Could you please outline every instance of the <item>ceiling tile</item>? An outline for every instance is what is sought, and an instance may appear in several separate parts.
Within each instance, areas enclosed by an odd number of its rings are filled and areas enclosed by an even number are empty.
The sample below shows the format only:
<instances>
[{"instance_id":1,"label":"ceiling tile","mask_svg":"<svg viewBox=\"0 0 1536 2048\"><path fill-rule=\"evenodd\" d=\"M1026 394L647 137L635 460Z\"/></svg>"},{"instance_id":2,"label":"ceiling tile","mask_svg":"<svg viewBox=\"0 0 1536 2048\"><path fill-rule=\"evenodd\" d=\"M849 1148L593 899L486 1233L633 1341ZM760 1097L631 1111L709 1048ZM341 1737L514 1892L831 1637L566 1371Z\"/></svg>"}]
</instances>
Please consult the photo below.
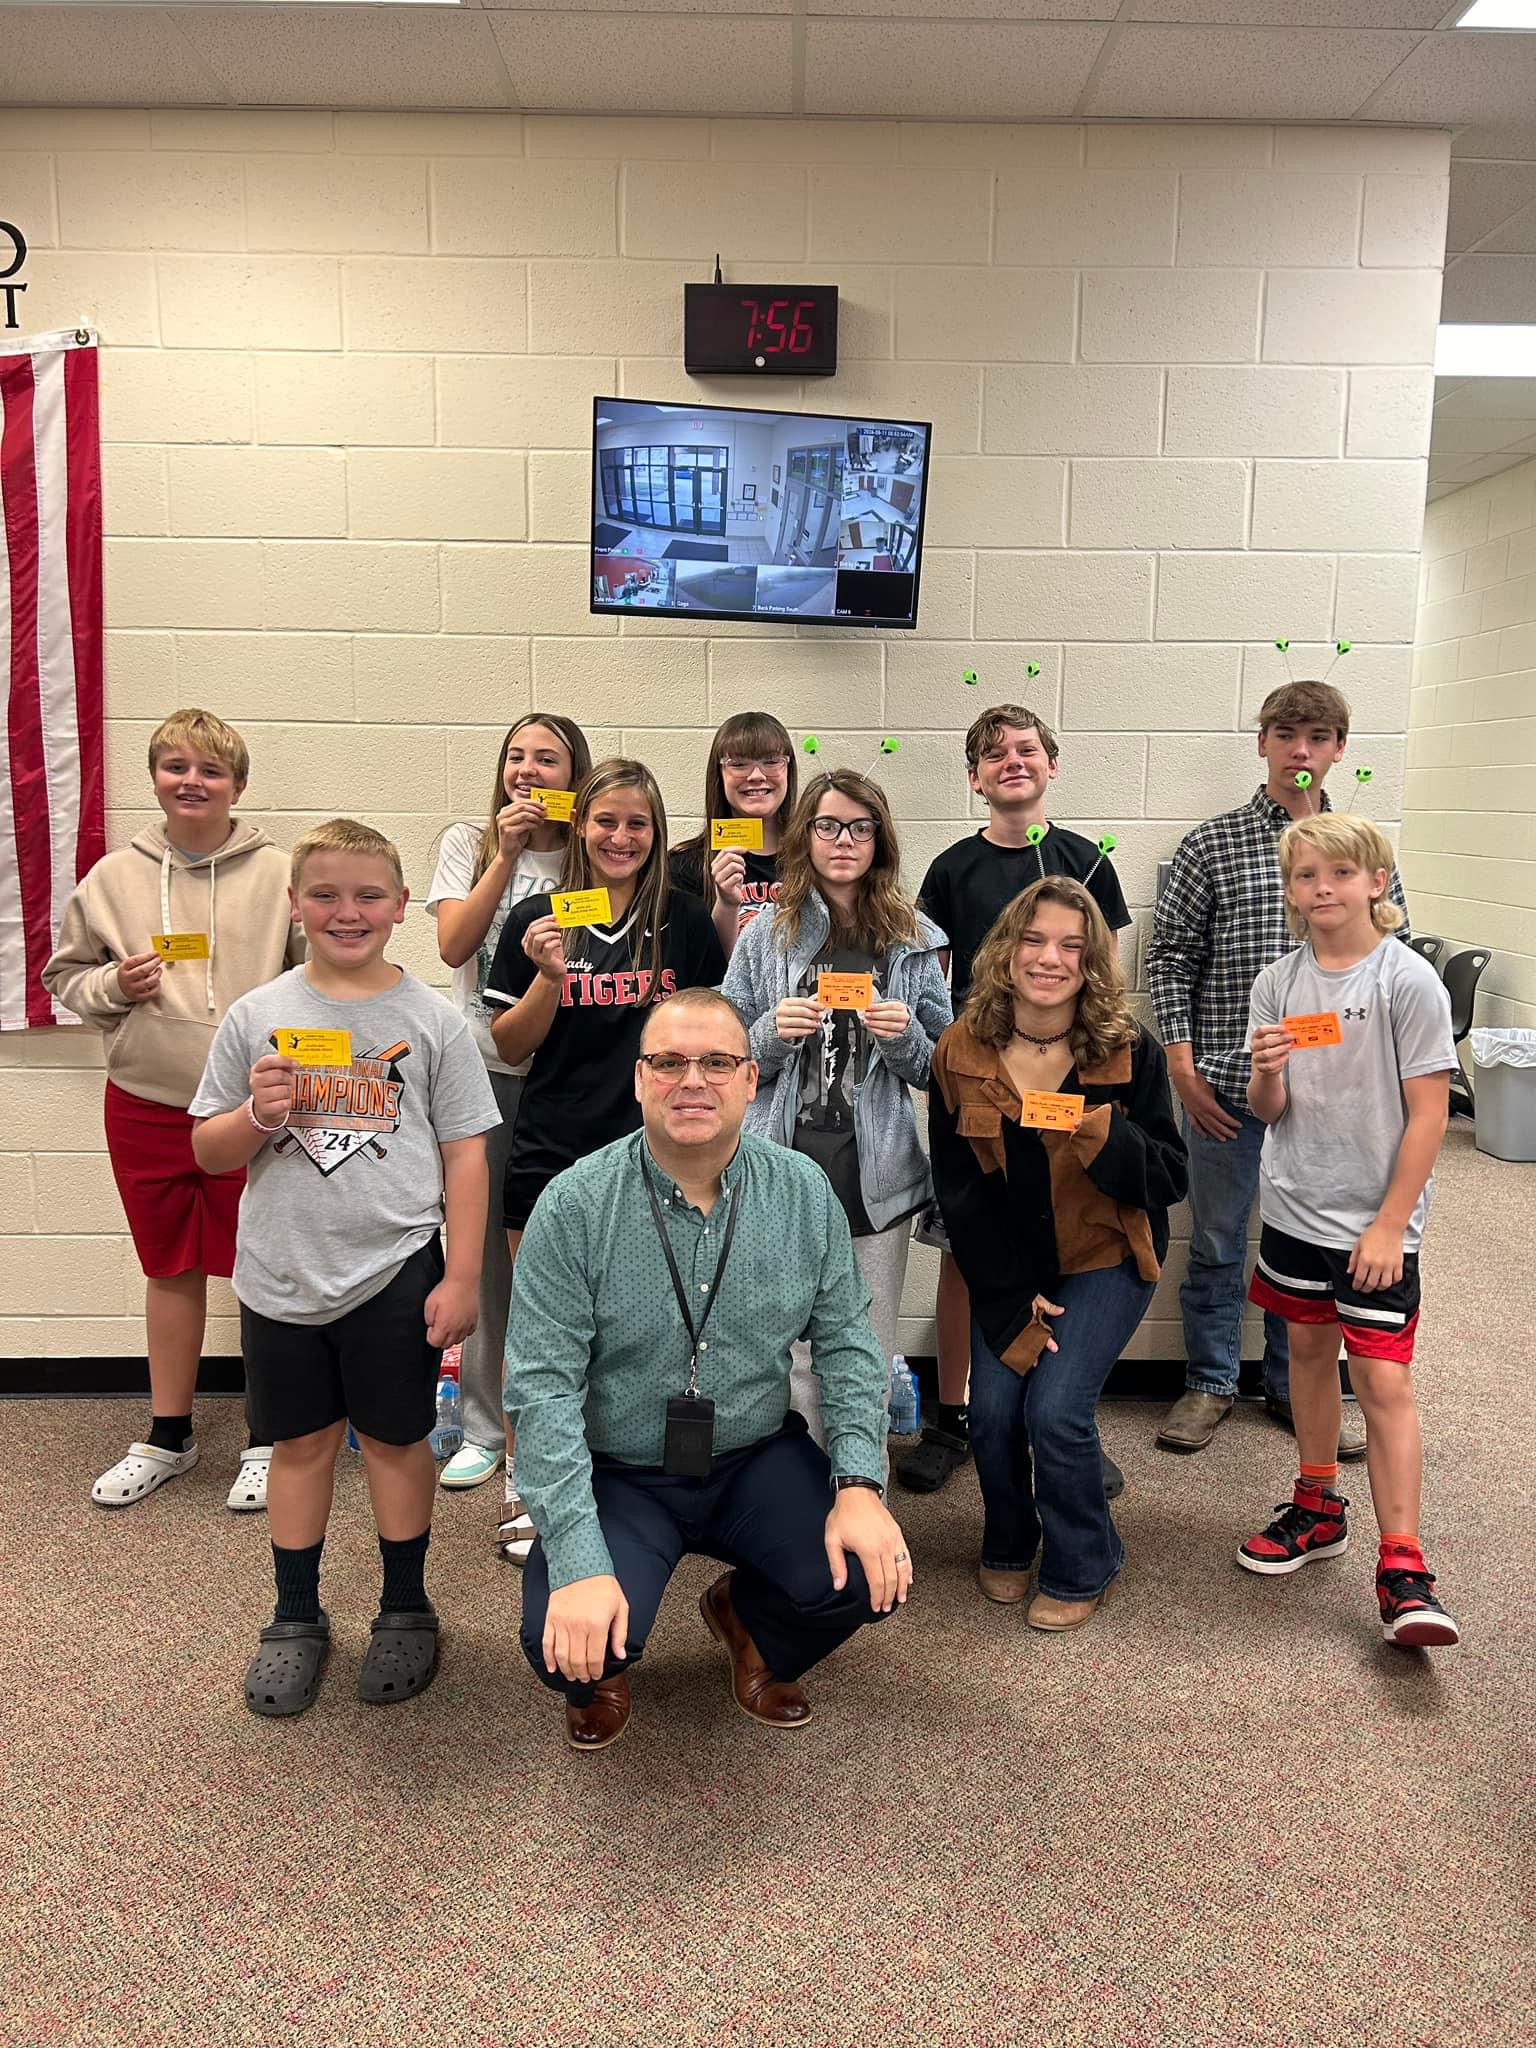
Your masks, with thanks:
<instances>
[{"instance_id":1,"label":"ceiling tile","mask_svg":"<svg viewBox=\"0 0 1536 2048\"><path fill-rule=\"evenodd\" d=\"M1477 121L1471 126L1460 131L1455 138L1452 153L1454 158L1536 159L1536 123L1498 123Z\"/></svg>"},{"instance_id":2,"label":"ceiling tile","mask_svg":"<svg viewBox=\"0 0 1536 2048\"><path fill-rule=\"evenodd\" d=\"M1458 488L1468 483L1479 481L1519 465L1528 459L1528 451L1508 450L1460 464L1436 478L1437 482L1448 483L1451 488Z\"/></svg>"},{"instance_id":3,"label":"ceiling tile","mask_svg":"<svg viewBox=\"0 0 1536 2048\"><path fill-rule=\"evenodd\" d=\"M1453 253L1463 252L1482 240L1536 197L1536 161L1528 164L1499 162L1481 163L1453 159L1446 247Z\"/></svg>"},{"instance_id":4,"label":"ceiling tile","mask_svg":"<svg viewBox=\"0 0 1536 2048\"><path fill-rule=\"evenodd\" d=\"M1431 452L1435 455L1462 455L1469 459L1520 444L1536 432L1536 414L1527 417L1477 418L1436 416L1432 427Z\"/></svg>"},{"instance_id":5,"label":"ceiling tile","mask_svg":"<svg viewBox=\"0 0 1536 2048\"><path fill-rule=\"evenodd\" d=\"M1225 24L1261 27L1373 28L1428 31L1448 12L1448 0L1133 0L1128 12L1129 19L1196 24Z\"/></svg>"},{"instance_id":6,"label":"ceiling tile","mask_svg":"<svg viewBox=\"0 0 1536 2048\"><path fill-rule=\"evenodd\" d=\"M1462 122L1528 122L1536 99L1536 35L1501 32L1464 31L1425 38L1364 110L1369 119Z\"/></svg>"},{"instance_id":7,"label":"ceiling tile","mask_svg":"<svg viewBox=\"0 0 1536 2048\"><path fill-rule=\"evenodd\" d=\"M903 17L933 17L936 13L950 19L978 19L999 22L1097 21L1107 24L1114 20L1119 0L807 0L808 15Z\"/></svg>"},{"instance_id":8,"label":"ceiling tile","mask_svg":"<svg viewBox=\"0 0 1536 2048\"><path fill-rule=\"evenodd\" d=\"M937 119L1016 120L1069 115L1073 110L1108 31L1105 25L994 23L957 29L955 24L829 21L811 20L806 27L806 107L808 112L907 116Z\"/></svg>"},{"instance_id":9,"label":"ceiling tile","mask_svg":"<svg viewBox=\"0 0 1536 2048\"><path fill-rule=\"evenodd\" d=\"M562 14L598 13L611 14L728 14L732 15L791 14L795 0L562 0L558 10L550 10L548 0L465 0L466 5L477 5L487 12L532 13L557 11Z\"/></svg>"},{"instance_id":10,"label":"ceiling tile","mask_svg":"<svg viewBox=\"0 0 1536 2048\"><path fill-rule=\"evenodd\" d=\"M1536 204L1530 204L1511 217L1481 243L1479 253L1536 255ZM1536 301L1527 312L1536 317Z\"/></svg>"},{"instance_id":11,"label":"ceiling tile","mask_svg":"<svg viewBox=\"0 0 1536 2048\"><path fill-rule=\"evenodd\" d=\"M1287 119L1342 119L1353 113L1417 44L1415 35L1382 31L1255 29L1130 23L1126 26L1095 80L1083 111L1095 115L1134 115L1142 118Z\"/></svg>"},{"instance_id":12,"label":"ceiling tile","mask_svg":"<svg viewBox=\"0 0 1536 2048\"><path fill-rule=\"evenodd\" d=\"M724 20L651 16L597 18L546 13L500 12L482 17L491 25L522 107L550 111L746 114L790 112L792 90L791 23L786 19Z\"/></svg>"},{"instance_id":13,"label":"ceiling tile","mask_svg":"<svg viewBox=\"0 0 1536 2048\"><path fill-rule=\"evenodd\" d=\"M1480 416L1511 417L1527 412L1536 417L1536 377L1526 378L1478 378L1460 382L1454 379L1436 379L1435 419ZM1448 387L1442 396L1442 383Z\"/></svg>"},{"instance_id":14,"label":"ceiling tile","mask_svg":"<svg viewBox=\"0 0 1536 2048\"><path fill-rule=\"evenodd\" d=\"M203 105L225 97L219 83L164 12L119 12L90 8L4 9L0 51L0 100L23 103Z\"/></svg>"},{"instance_id":15,"label":"ceiling tile","mask_svg":"<svg viewBox=\"0 0 1536 2048\"><path fill-rule=\"evenodd\" d=\"M1536 304L1536 255L1486 255L1479 253L1457 257L1446 270L1441 312L1442 321L1454 323L1522 323L1531 321Z\"/></svg>"},{"instance_id":16,"label":"ceiling tile","mask_svg":"<svg viewBox=\"0 0 1536 2048\"><path fill-rule=\"evenodd\" d=\"M454 13L446 10L284 6L275 8L178 9L174 19L234 100L246 104L381 108L506 107L507 83L485 17L477 12Z\"/></svg>"}]
</instances>

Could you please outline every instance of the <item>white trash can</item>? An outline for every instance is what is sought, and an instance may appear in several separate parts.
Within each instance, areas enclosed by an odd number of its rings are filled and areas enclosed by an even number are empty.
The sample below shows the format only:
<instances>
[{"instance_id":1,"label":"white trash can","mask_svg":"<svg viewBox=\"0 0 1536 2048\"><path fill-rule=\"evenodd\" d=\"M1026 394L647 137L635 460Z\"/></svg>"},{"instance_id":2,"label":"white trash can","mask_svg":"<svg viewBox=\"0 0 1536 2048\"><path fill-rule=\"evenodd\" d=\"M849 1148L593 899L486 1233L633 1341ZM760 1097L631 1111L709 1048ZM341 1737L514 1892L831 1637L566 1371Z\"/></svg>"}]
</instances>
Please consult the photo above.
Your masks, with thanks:
<instances>
[{"instance_id":1,"label":"white trash can","mask_svg":"<svg viewBox=\"0 0 1536 2048\"><path fill-rule=\"evenodd\" d=\"M1475 1079L1475 1141L1477 1149L1508 1162L1536 1162L1536 1028L1479 1028L1470 1033Z\"/></svg>"}]
</instances>

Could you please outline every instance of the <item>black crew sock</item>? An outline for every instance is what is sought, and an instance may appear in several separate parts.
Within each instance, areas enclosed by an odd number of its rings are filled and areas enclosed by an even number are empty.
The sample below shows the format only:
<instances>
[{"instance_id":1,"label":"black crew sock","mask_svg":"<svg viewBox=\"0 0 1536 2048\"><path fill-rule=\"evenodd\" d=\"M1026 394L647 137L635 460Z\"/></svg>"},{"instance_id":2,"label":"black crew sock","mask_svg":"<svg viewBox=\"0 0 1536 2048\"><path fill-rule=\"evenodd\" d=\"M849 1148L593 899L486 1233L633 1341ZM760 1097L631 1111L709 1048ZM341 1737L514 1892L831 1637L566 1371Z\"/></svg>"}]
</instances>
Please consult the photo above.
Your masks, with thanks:
<instances>
[{"instance_id":1,"label":"black crew sock","mask_svg":"<svg viewBox=\"0 0 1536 2048\"><path fill-rule=\"evenodd\" d=\"M424 1586L424 1568L430 1533L430 1528L416 1537L402 1541L378 1538L383 1568L383 1584L379 1611L425 1612L431 1608Z\"/></svg>"},{"instance_id":2,"label":"black crew sock","mask_svg":"<svg viewBox=\"0 0 1536 2048\"><path fill-rule=\"evenodd\" d=\"M968 1438L968 1405L964 1403L952 1405L939 1402L938 1407L938 1427L950 1434Z\"/></svg>"},{"instance_id":3,"label":"black crew sock","mask_svg":"<svg viewBox=\"0 0 1536 2048\"><path fill-rule=\"evenodd\" d=\"M153 1416L151 1431L147 1440L152 1447L179 1454L186 1450L192 1437L192 1417L189 1413L181 1416Z\"/></svg>"},{"instance_id":4,"label":"black crew sock","mask_svg":"<svg viewBox=\"0 0 1536 2048\"><path fill-rule=\"evenodd\" d=\"M324 1538L308 1547L287 1549L272 1545L277 1592L277 1603L274 1618L276 1622L316 1622L319 1617L319 1571Z\"/></svg>"}]
</instances>

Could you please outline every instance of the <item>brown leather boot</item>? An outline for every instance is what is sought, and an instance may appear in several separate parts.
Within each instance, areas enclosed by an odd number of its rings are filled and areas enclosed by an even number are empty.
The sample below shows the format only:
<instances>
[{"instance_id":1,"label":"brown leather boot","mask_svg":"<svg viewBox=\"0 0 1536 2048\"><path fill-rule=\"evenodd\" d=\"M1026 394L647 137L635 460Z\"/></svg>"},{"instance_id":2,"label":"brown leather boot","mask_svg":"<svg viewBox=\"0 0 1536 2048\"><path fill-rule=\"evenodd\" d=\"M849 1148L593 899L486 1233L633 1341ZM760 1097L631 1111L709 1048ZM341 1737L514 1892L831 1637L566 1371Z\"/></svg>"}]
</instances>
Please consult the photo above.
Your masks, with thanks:
<instances>
[{"instance_id":1,"label":"brown leather boot","mask_svg":"<svg viewBox=\"0 0 1536 2048\"><path fill-rule=\"evenodd\" d=\"M600 1750L617 1741L626 1731L631 1713L631 1695L628 1675L621 1673L596 1683L592 1700L587 1705L578 1705L568 1699L565 1707L566 1737L571 1748L583 1751Z\"/></svg>"},{"instance_id":2,"label":"brown leather boot","mask_svg":"<svg viewBox=\"0 0 1536 2048\"><path fill-rule=\"evenodd\" d=\"M996 1604L1012 1605L1020 1604L1028 1597L1030 1578L1029 1571L994 1570L982 1564L977 1567L978 1584L985 1597Z\"/></svg>"},{"instance_id":3,"label":"brown leather boot","mask_svg":"<svg viewBox=\"0 0 1536 2048\"><path fill-rule=\"evenodd\" d=\"M760 1723L780 1730L808 1725L812 1712L806 1692L799 1684L775 1679L735 1611L731 1590L734 1573L727 1571L701 1595L700 1610L707 1627L727 1654L731 1666L730 1687L733 1700L745 1714Z\"/></svg>"}]
</instances>

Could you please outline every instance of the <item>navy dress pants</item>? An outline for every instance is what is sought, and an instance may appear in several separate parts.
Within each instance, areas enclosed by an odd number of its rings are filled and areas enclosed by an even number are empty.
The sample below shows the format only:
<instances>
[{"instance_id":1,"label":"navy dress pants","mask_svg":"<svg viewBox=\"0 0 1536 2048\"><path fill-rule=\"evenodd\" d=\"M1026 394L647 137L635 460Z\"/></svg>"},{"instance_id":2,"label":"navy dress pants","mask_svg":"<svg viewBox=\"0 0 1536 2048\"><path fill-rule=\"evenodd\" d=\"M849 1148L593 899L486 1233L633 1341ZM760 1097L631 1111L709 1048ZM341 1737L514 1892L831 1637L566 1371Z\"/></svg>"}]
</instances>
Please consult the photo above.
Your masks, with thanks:
<instances>
[{"instance_id":1,"label":"navy dress pants","mask_svg":"<svg viewBox=\"0 0 1536 2048\"><path fill-rule=\"evenodd\" d=\"M740 1619L775 1678L792 1682L843 1644L861 1625L884 1618L872 1609L863 1567L850 1553L844 1589L834 1590L822 1535L833 1501L828 1458L809 1438L802 1418L793 1411L777 1434L742 1449L715 1456L709 1476L694 1480L593 1456L593 1488L602 1532L630 1610L626 1658L620 1662L609 1649L604 1677L628 1670L641 1657L672 1573L685 1553L710 1556L734 1568L733 1600ZM521 1643L531 1666L542 1682L580 1706L591 1699L593 1687L546 1670L541 1649L550 1590L542 1542L536 1542L524 1568Z\"/></svg>"}]
</instances>

